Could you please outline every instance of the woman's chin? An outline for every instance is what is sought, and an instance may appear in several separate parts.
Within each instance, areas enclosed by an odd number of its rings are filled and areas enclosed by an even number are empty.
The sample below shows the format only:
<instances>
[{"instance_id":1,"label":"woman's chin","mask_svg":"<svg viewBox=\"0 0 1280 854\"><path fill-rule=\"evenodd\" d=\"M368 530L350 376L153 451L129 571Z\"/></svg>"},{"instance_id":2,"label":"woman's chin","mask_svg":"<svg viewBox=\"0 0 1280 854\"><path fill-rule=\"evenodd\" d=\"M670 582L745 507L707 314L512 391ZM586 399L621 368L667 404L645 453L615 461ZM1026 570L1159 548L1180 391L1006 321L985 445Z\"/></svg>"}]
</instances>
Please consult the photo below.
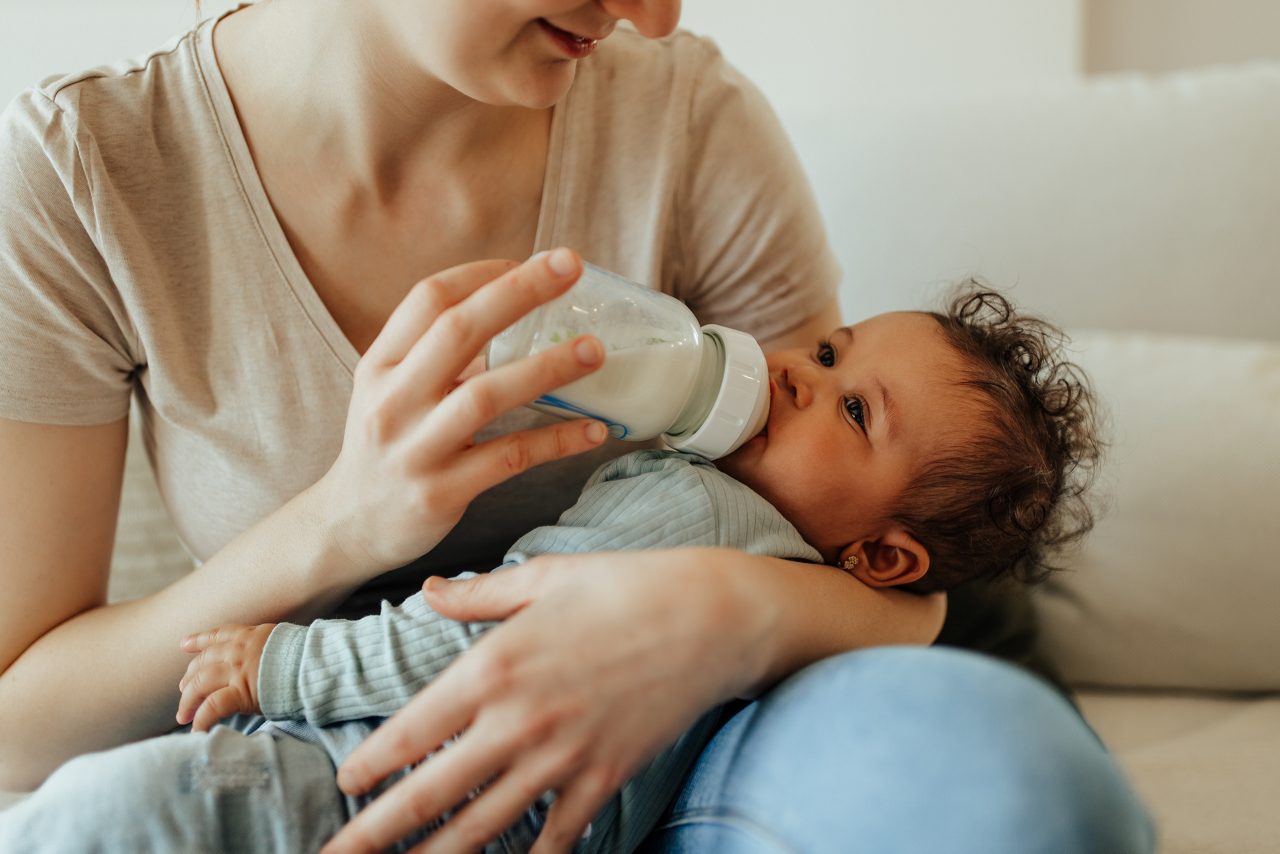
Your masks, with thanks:
<instances>
[{"instance_id":1,"label":"woman's chin","mask_svg":"<svg viewBox=\"0 0 1280 854\"><path fill-rule=\"evenodd\" d=\"M573 60L558 60L551 62L540 63L537 67L506 81L505 93L511 105L524 107L528 109L548 109L560 101L567 93L575 78L577 62Z\"/></svg>"}]
</instances>

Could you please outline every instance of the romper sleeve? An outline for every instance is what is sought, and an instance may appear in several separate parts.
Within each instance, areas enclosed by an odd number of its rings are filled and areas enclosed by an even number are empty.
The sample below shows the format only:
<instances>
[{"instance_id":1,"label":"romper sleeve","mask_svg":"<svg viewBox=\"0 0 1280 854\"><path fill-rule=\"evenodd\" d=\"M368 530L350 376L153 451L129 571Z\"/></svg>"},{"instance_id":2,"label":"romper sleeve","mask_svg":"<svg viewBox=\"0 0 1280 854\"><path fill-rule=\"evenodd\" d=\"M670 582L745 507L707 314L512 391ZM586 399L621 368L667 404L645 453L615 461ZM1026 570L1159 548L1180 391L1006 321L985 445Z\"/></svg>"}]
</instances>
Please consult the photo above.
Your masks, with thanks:
<instances>
[{"instance_id":1,"label":"romper sleeve","mask_svg":"<svg viewBox=\"0 0 1280 854\"><path fill-rule=\"evenodd\" d=\"M601 467L588 482L576 504L562 515L556 525L535 528L516 542L508 554L508 561L541 554L573 554L718 545L715 514L707 491L694 467L707 464L698 457L661 450L644 450L627 454Z\"/></svg>"},{"instance_id":2,"label":"romper sleeve","mask_svg":"<svg viewBox=\"0 0 1280 854\"><path fill-rule=\"evenodd\" d=\"M83 167L75 119L59 108L43 90L30 90L12 102L0 117L0 417L23 421L67 425L111 423L127 416L132 382L139 361L124 306L94 237L93 204L94 190Z\"/></svg>"},{"instance_id":3,"label":"romper sleeve","mask_svg":"<svg viewBox=\"0 0 1280 854\"><path fill-rule=\"evenodd\" d=\"M375 716L392 715L498 622L463 623L444 618L430 609L420 593L414 593L398 607L384 601L381 613L357 621L318 620L307 626L280 623L268 638L259 667L258 684L259 702L263 715L273 720L305 720L317 726ZM464 573L457 578L473 577L473 573Z\"/></svg>"},{"instance_id":4,"label":"romper sleeve","mask_svg":"<svg viewBox=\"0 0 1280 854\"><path fill-rule=\"evenodd\" d=\"M704 38L691 106L685 176L677 201L682 269L675 295L686 302L703 323L718 323L746 331L763 340L783 334L806 322L836 299L841 270L831 249L809 182L776 115L757 88L725 61L714 44Z\"/></svg>"},{"instance_id":5,"label":"romper sleeve","mask_svg":"<svg viewBox=\"0 0 1280 854\"><path fill-rule=\"evenodd\" d=\"M772 505L753 490L710 465L696 467L715 512L718 546L740 549L750 554L823 564L822 555L802 537L798 530Z\"/></svg>"},{"instance_id":6,"label":"romper sleeve","mask_svg":"<svg viewBox=\"0 0 1280 854\"><path fill-rule=\"evenodd\" d=\"M535 529L515 543L507 560L539 554L559 554L692 547L719 547L740 549L751 554L822 563L822 556L802 538L798 531L766 500L701 457L672 451L649 449L630 453L605 465L591 478L577 503L562 515L557 525Z\"/></svg>"}]
</instances>

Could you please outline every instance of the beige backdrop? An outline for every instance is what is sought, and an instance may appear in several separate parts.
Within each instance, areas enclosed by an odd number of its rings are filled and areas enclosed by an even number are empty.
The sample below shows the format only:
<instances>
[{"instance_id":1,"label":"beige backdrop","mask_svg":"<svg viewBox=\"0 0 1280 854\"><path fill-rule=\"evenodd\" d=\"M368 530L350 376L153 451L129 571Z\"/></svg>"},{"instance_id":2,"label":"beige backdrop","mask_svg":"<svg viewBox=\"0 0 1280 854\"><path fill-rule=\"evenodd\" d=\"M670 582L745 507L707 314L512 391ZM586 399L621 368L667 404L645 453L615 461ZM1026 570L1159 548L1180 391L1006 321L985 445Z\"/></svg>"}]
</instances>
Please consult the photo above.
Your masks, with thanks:
<instances>
[{"instance_id":1,"label":"beige backdrop","mask_svg":"<svg viewBox=\"0 0 1280 854\"><path fill-rule=\"evenodd\" d=\"M1085 0L1085 68L1086 72L1129 71L1163 72L1180 69L1261 59L1280 59L1280 3L1275 0Z\"/></svg>"}]
</instances>

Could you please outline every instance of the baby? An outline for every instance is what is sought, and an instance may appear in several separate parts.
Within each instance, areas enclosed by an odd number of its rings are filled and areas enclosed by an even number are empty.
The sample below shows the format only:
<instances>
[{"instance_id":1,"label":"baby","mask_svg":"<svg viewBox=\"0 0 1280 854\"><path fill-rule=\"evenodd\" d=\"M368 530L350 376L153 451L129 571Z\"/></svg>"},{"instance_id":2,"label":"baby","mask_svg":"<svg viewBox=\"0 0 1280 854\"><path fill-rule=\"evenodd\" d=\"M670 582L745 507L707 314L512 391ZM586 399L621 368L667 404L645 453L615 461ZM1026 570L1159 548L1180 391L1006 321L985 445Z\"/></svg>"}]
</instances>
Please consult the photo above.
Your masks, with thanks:
<instances>
[{"instance_id":1,"label":"baby","mask_svg":"<svg viewBox=\"0 0 1280 854\"><path fill-rule=\"evenodd\" d=\"M840 329L814 349L777 352L768 357L772 393L766 430L715 464L677 452L643 449L602 466L557 525L533 530L514 544L504 568L540 554L700 546L732 547L754 554L839 566L869 586L937 592L973 578L1036 580L1047 572L1046 555L1087 532L1093 519L1083 497L1099 453L1091 394L1081 374L1061 357L1062 334L1040 320L1018 315L1004 298L969 282L942 313L893 313ZM359 742L496 624L454 622L437 615L416 595L364 620L228 627L184 640L184 650L199 653L182 681L178 719L199 733L167 736L72 760L21 806L0 816L0 848L7 852L74 850L93 840L97 850L316 851L350 817L405 772L358 800L339 792L334 770ZM631 854L654 826L718 724L713 711L653 760L603 809L574 851ZM553 797L548 795L485 850L492 852L529 851ZM405 851L431 831L431 826L399 846Z\"/></svg>"}]
</instances>

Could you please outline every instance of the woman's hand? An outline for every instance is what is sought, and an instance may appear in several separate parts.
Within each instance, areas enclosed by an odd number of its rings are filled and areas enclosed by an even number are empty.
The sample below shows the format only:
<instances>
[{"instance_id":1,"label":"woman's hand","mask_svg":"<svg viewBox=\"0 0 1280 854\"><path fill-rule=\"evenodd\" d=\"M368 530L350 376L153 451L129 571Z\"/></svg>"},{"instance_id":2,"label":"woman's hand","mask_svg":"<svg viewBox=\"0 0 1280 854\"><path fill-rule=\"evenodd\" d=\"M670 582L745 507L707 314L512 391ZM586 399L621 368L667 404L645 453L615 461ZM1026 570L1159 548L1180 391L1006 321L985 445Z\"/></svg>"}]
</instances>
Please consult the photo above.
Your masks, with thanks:
<instances>
[{"instance_id":1,"label":"woman's hand","mask_svg":"<svg viewBox=\"0 0 1280 854\"><path fill-rule=\"evenodd\" d=\"M605 356L600 341L587 335L506 366L458 380L488 341L528 312L567 291L582 272L581 260L571 250L559 249L524 262L488 261L461 265L420 282L400 304L358 365L342 451L332 468L312 490L319 503L322 524L355 573L364 577L405 564L431 550L452 528L477 494L533 466L591 449L605 440L608 431L598 421L576 420L509 435L476 445L472 436L499 415L598 369Z\"/></svg>"},{"instance_id":2,"label":"woman's hand","mask_svg":"<svg viewBox=\"0 0 1280 854\"><path fill-rule=\"evenodd\" d=\"M192 723L193 732L207 732L221 719L237 713L260 714L257 686L259 668L264 648L276 624L249 626L232 624L183 638L180 645L183 651L196 654L179 684L181 698L176 718L179 724Z\"/></svg>"},{"instance_id":3,"label":"woman's hand","mask_svg":"<svg viewBox=\"0 0 1280 854\"><path fill-rule=\"evenodd\" d=\"M748 556L734 550L688 550L540 557L524 566L459 583L430 579L423 592L432 608L455 620L507 619L360 746L339 769L338 785L351 794L365 793L391 771L417 762L463 729L459 741L426 762L363 810L325 849L326 854L379 851L464 800L468 793L492 779L488 788L431 836L423 852L474 852L511 824L545 790L559 793L534 852L568 852L606 800L648 760L718 702L759 692L786 674L828 654L880 642L929 642L941 626L941 600L871 590L837 569Z\"/></svg>"}]
</instances>

